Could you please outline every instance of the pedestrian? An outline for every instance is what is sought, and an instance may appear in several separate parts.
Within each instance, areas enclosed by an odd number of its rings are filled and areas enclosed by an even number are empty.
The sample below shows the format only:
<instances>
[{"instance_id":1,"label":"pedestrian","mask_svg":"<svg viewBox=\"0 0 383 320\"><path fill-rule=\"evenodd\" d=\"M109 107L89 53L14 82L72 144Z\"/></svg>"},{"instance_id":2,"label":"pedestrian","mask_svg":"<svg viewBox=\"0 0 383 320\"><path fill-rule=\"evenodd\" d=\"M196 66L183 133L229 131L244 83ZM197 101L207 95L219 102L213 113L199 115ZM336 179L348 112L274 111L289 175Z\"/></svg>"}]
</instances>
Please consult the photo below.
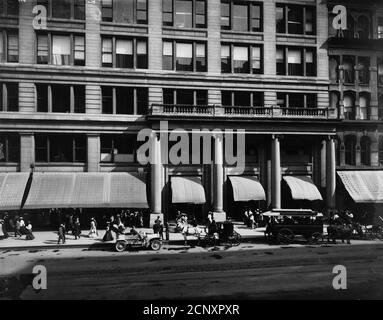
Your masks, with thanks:
<instances>
[{"instance_id":1,"label":"pedestrian","mask_svg":"<svg viewBox=\"0 0 383 320\"><path fill-rule=\"evenodd\" d=\"M6 212L3 218L3 222L2 227L3 236L4 238L8 238L9 236L7 230L7 225L9 221L7 220L9 220L8 213Z\"/></svg>"},{"instance_id":2,"label":"pedestrian","mask_svg":"<svg viewBox=\"0 0 383 320\"><path fill-rule=\"evenodd\" d=\"M253 214L250 210L249 217L249 227L252 229L256 228L255 227L255 219Z\"/></svg>"},{"instance_id":3,"label":"pedestrian","mask_svg":"<svg viewBox=\"0 0 383 320\"><path fill-rule=\"evenodd\" d=\"M20 217L20 231L21 235L25 235L26 233L25 222L23 218L24 217Z\"/></svg>"},{"instance_id":4,"label":"pedestrian","mask_svg":"<svg viewBox=\"0 0 383 320\"><path fill-rule=\"evenodd\" d=\"M89 238L96 238L98 235L96 222L94 218L91 218L91 220L90 225L91 225L89 233Z\"/></svg>"},{"instance_id":5,"label":"pedestrian","mask_svg":"<svg viewBox=\"0 0 383 320\"><path fill-rule=\"evenodd\" d=\"M75 240L79 239L81 234L80 222L79 217L77 217L75 218L74 227L74 232Z\"/></svg>"},{"instance_id":6,"label":"pedestrian","mask_svg":"<svg viewBox=\"0 0 383 320\"><path fill-rule=\"evenodd\" d=\"M106 232L103 238L103 241L113 241L114 239L111 228L111 223L108 221L106 224Z\"/></svg>"},{"instance_id":7,"label":"pedestrian","mask_svg":"<svg viewBox=\"0 0 383 320\"><path fill-rule=\"evenodd\" d=\"M21 237L22 235L20 231L20 218L17 218L16 221L14 231L15 233L15 237Z\"/></svg>"},{"instance_id":8,"label":"pedestrian","mask_svg":"<svg viewBox=\"0 0 383 320\"><path fill-rule=\"evenodd\" d=\"M0 240L4 239L5 238L3 230L3 226L5 222L4 221L3 219L0 219Z\"/></svg>"},{"instance_id":9,"label":"pedestrian","mask_svg":"<svg viewBox=\"0 0 383 320\"><path fill-rule=\"evenodd\" d=\"M65 245L66 240L65 233L66 232L65 229L65 225L62 223L61 223L58 230L58 240L57 244L60 244L61 241L63 245L64 243Z\"/></svg>"},{"instance_id":10,"label":"pedestrian","mask_svg":"<svg viewBox=\"0 0 383 320\"><path fill-rule=\"evenodd\" d=\"M154 223L153 228L154 233L158 233L162 241L163 237L163 227L161 219L160 221L160 216L158 216Z\"/></svg>"},{"instance_id":11,"label":"pedestrian","mask_svg":"<svg viewBox=\"0 0 383 320\"><path fill-rule=\"evenodd\" d=\"M35 238L32 232L32 226L31 221L28 221L27 225L26 226L26 232L27 232L26 236L26 240L34 240Z\"/></svg>"}]
</instances>

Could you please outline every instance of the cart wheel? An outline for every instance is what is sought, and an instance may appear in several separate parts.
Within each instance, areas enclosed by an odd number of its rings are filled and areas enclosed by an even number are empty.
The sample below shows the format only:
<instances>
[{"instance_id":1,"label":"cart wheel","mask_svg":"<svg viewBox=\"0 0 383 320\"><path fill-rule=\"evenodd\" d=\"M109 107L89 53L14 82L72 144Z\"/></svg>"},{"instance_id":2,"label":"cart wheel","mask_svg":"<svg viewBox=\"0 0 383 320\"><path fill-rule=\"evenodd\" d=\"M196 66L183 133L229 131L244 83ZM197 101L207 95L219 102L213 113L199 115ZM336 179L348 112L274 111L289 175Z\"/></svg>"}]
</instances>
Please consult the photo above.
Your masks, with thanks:
<instances>
[{"instance_id":1,"label":"cart wheel","mask_svg":"<svg viewBox=\"0 0 383 320\"><path fill-rule=\"evenodd\" d=\"M121 252L125 251L126 247L126 245L125 241L117 241L115 245L115 248L117 252Z\"/></svg>"},{"instance_id":2,"label":"cart wheel","mask_svg":"<svg viewBox=\"0 0 383 320\"><path fill-rule=\"evenodd\" d=\"M289 229L288 229L285 228L280 230L277 236L278 242L282 244L289 244L293 241L294 237L294 233Z\"/></svg>"},{"instance_id":3,"label":"cart wheel","mask_svg":"<svg viewBox=\"0 0 383 320\"><path fill-rule=\"evenodd\" d=\"M153 251L157 251L160 250L161 246L162 248L162 244L160 240L155 239L150 242L150 246Z\"/></svg>"},{"instance_id":4,"label":"cart wheel","mask_svg":"<svg viewBox=\"0 0 383 320\"><path fill-rule=\"evenodd\" d=\"M229 237L230 244L234 246L238 246L241 242L241 237L239 233L238 235L238 233L234 231L234 232L230 238Z\"/></svg>"},{"instance_id":5,"label":"cart wheel","mask_svg":"<svg viewBox=\"0 0 383 320\"><path fill-rule=\"evenodd\" d=\"M317 244L322 241L323 241L323 235L321 233L317 232L316 232L312 234L309 240L311 244Z\"/></svg>"}]
</instances>

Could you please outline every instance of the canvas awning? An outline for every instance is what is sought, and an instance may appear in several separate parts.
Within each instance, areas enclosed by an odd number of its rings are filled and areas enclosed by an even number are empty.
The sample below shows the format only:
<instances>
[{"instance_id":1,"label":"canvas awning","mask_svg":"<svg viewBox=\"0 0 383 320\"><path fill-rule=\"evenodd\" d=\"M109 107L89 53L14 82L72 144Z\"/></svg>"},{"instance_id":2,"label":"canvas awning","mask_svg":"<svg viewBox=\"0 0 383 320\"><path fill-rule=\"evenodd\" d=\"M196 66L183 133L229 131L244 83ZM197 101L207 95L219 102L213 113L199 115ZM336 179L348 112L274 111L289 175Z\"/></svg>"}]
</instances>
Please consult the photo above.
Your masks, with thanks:
<instances>
[{"instance_id":1,"label":"canvas awning","mask_svg":"<svg viewBox=\"0 0 383 320\"><path fill-rule=\"evenodd\" d=\"M28 180L29 176L29 173L0 173L0 210L19 210L21 207L23 197Z\"/></svg>"},{"instance_id":2,"label":"canvas awning","mask_svg":"<svg viewBox=\"0 0 383 320\"><path fill-rule=\"evenodd\" d=\"M383 203L383 171L338 171L338 174L342 181L347 191L356 203Z\"/></svg>"},{"instance_id":3,"label":"canvas awning","mask_svg":"<svg viewBox=\"0 0 383 320\"><path fill-rule=\"evenodd\" d=\"M229 178L231 182L233 190L233 195L234 201L240 201L261 200L266 200L265 192L261 184L257 178L252 176L230 176Z\"/></svg>"},{"instance_id":4,"label":"canvas awning","mask_svg":"<svg viewBox=\"0 0 383 320\"><path fill-rule=\"evenodd\" d=\"M206 202L205 193L204 189L202 185L202 181L200 177L182 177L171 177L172 199L172 203L187 203L200 204Z\"/></svg>"},{"instance_id":5,"label":"canvas awning","mask_svg":"<svg viewBox=\"0 0 383 320\"><path fill-rule=\"evenodd\" d=\"M311 201L318 200L323 200L323 199L319 191L309 176L284 176L283 178L286 182L291 190L292 198L295 200L307 200Z\"/></svg>"},{"instance_id":6,"label":"canvas awning","mask_svg":"<svg viewBox=\"0 0 383 320\"><path fill-rule=\"evenodd\" d=\"M104 208L108 207L119 208L148 208L146 192L146 174L132 173L34 173L30 190L24 206L25 209L66 208Z\"/></svg>"}]
</instances>

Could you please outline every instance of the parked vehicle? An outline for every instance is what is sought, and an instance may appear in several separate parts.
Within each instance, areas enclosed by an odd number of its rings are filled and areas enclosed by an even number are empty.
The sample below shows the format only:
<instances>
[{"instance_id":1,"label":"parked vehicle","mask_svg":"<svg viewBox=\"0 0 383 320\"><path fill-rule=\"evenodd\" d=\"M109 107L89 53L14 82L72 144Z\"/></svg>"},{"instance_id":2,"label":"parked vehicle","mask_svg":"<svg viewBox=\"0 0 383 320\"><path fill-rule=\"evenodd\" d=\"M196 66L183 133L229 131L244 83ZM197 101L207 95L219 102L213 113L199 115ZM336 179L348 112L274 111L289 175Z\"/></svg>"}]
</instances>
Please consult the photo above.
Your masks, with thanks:
<instances>
[{"instance_id":1,"label":"parked vehicle","mask_svg":"<svg viewBox=\"0 0 383 320\"><path fill-rule=\"evenodd\" d=\"M311 210L299 209L275 209L268 212L263 213L263 217L269 217L269 221L266 228L265 235L268 238L282 244L288 244L292 243L296 236L302 236L311 243L317 243L323 239L323 225L322 214L316 212Z\"/></svg>"},{"instance_id":2,"label":"parked vehicle","mask_svg":"<svg viewBox=\"0 0 383 320\"><path fill-rule=\"evenodd\" d=\"M207 245L226 244L230 245L237 246L241 243L241 237L234 229L234 224L230 221L225 221L224 223L220 222L216 223L216 230L211 231L211 230L207 232L203 241Z\"/></svg>"},{"instance_id":3,"label":"parked vehicle","mask_svg":"<svg viewBox=\"0 0 383 320\"><path fill-rule=\"evenodd\" d=\"M115 246L115 250L118 252L122 252L127 249L140 248L149 249L156 251L160 250L162 246L162 242L158 234L131 235L129 234L119 234L116 241Z\"/></svg>"}]
</instances>

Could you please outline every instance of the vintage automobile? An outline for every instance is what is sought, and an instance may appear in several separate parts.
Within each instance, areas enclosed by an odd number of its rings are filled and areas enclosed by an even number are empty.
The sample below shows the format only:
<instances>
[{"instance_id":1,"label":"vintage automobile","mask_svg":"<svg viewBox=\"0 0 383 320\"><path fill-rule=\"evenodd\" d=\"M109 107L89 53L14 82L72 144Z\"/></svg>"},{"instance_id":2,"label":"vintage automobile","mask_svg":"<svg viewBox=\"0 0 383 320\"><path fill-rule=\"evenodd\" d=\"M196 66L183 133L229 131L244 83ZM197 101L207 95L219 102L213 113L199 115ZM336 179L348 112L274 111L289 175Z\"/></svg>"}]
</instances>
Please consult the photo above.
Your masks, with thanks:
<instances>
[{"instance_id":1,"label":"vintage automobile","mask_svg":"<svg viewBox=\"0 0 383 320\"><path fill-rule=\"evenodd\" d=\"M271 240L277 240L278 243L285 244L291 244L297 235L302 236L310 243L316 244L323 239L323 221L322 219L323 215L314 211L305 209L274 209L263 214L264 217L268 217L269 221L266 228L265 235Z\"/></svg>"},{"instance_id":2,"label":"vintage automobile","mask_svg":"<svg viewBox=\"0 0 383 320\"><path fill-rule=\"evenodd\" d=\"M158 234L139 234L135 235L127 234L119 234L115 244L115 248L117 252L122 252L127 249L140 248L149 248L155 251L161 250L162 245L162 241Z\"/></svg>"}]
</instances>

